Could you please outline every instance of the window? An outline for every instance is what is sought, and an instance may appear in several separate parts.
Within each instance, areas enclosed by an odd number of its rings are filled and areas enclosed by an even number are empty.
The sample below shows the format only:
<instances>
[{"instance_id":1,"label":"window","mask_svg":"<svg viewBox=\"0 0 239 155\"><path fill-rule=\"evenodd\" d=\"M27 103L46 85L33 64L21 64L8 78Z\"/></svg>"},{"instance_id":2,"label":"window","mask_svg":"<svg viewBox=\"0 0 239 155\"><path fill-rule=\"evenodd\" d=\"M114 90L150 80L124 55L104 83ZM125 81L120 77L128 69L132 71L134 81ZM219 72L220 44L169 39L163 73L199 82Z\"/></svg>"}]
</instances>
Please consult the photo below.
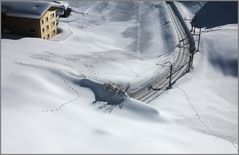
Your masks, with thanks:
<instances>
[{"instance_id":1,"label":"window","mask_svg":"<svg viewBox=\"0 0 239 155\"><path fill-rule=\"evenodd\" d=\"M51 28L52 27L55 25L55 21L54 20L51 24Z\"/></svg>"},{"instance_id":2,"label":"window","mask_svg":"<svg viewBox=\"0 0 239 155\"><path fill-rule=\"evenodd\" d=\"M49 25L47 25L46 27L47 31L49 29Z\"/></svg>"},{"instance_id":3,"label":"window","mask_svg":"<svg viewBox=\"0 0 239 155\"><path fill-rule=\"evenodd\" d=\"M45 30L46 29L42 28L42 32L45 32Z\"/></svg>"},{"instance_id":4,"label":"window","mask_svg":"<svg viewBox=\"0 0 239 155\"><path fill-rule=\"evenodd\" d=\"M52 36L56 34L56 31L54 29L52 32Z\"/></svg>"},{"instance_id":5,"label":"window","mask_svg":"<svg viewBox=\"0 0 239 155\"><path fill-rule=\"evenodd\" d=\"M45 37L42 38L45 39Z\"/></svg>"},{"instance_id":6,"label":"window","mask_svg":"<svg viewBox=\"0 0 239 155\"><path fill-rule=\"evenodd\" d=\"M48 21L48 17L46 17L46 23Z\"/></svg>"},{"instance_id":7,"label":"window","mask_svg":"<svg viewBox=\"0 0 239 155\"><path fill-rule=\"evenodd\" d=\"M47 39L49 39L50 35L48 33L47 35Z\"/></svg>"},{"instance_id":8,"label":"window","mask_svg":"<svg viewBox=\"0 0 239 155\"><path fill-rule=\"evenodd\" d=\"M44 24L44 19L43 20L42 18L41 23Z\"/></svg>"},{"instance_id":9,"label":"window","mask_svg":"<svg viewBox=\"0 0 239 155\"><path fill-rule=\"evenodd\" d=\"M51 14L51 20L54 16L54 13Z\"/></svg>"}]
</instances>

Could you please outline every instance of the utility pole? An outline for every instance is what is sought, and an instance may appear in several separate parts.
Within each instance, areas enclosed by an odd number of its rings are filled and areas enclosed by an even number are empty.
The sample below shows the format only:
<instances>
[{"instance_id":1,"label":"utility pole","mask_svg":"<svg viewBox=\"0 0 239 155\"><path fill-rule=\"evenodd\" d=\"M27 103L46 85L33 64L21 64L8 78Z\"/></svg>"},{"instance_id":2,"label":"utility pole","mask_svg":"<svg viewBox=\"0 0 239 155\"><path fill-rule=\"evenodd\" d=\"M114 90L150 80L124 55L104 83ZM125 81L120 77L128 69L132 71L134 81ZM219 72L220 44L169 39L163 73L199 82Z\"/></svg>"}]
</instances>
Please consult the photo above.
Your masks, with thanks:
<instances>
[{"instance_id":1,"label":"utility pole","mask_svg":"<svg viewBox=\"0 0 239 155\"><path fill-rule=\"evenodd\" d=\"M199 51L200 43L201 33L201 29L200 27L199 33L198 46L197 51Z\"/></svg>"},{"instance_id":2,"label":"utility pole","mask_svg":"<svg viewBox=\"0 0 239 155\"><path fill-rule=\"evenodd\" d=\"M169 84L167 88L167 89L171 89L172 87L172 76L173 72L172 74L173 70L173 64L169 61L168 61L164 63L163 66L166 66L167 63L171 64L170 65L170 71L169 80ZM161 88L160 88L156 89L158 88L153 88L153 86L150 86L149 89L157 90L161 90ZM157 65L161 65L163 64L155 64ZM168 65L167 67L169 67Z\"/></svg>"},{"instance_id":3,"label":"utility pole","mask_svg":"<svg viewBox=\"0 0 239 155\"><path fill-rule=\"evenodd\" d=\"M172 77L172 72L173 66L170 62L170 73L169 80L169 84L167 89L171 89L172 87L171 79Z\"/></svg>"},{"instance_id":4,"label":"utility pole","mask_svg":"<svg viewBox=\"0 0 239 155\"><path fill-rule=\"evenodd\" d=\"M190 72L190 68L191 69L193 65L194 51L191 51L189 57L188 68L188 72Z\"/></svg>"},{"instance_id":5,"label":"utility pole","mask_svg":"<svg viewBox=\"0 0 239 155\"><path fill-rule=\"evenodd\" d=\"M194 25L193 20L190 21L191 27L190 33L192 33Z\"/></svg>"},{"instance_id":6,"label":"utility pole","mask_svg":"<svg viewBox=\"0 0 239 155\"><path fill-rule=\"evenodd\" d=\"M191 53L189 56L188 67L188 71L186 72L190 72L191 64Z\"/></svg>"},{"instance_id":7,"label":"utility pole","mask_svg":"<svg viewBox=\"0 0 239 155\"><path fill-rule=\"evenodd\" d=\"M196 23L197 19L197 12L194 18L195 19L194 22L194 31L193 31L195 35L196 24L197 22Z\"/></svg>"}]
</instances>

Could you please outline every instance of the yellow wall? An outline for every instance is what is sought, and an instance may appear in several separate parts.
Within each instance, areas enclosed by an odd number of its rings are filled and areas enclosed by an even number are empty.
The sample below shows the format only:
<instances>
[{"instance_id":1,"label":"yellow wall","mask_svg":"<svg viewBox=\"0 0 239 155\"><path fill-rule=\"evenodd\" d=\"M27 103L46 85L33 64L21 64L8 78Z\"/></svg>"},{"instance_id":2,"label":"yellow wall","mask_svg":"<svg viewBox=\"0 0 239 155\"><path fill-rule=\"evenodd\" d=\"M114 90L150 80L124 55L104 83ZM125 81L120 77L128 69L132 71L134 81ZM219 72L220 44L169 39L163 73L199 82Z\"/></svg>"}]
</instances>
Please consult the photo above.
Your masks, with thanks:
<instances>
[{"instance_id":1,"label":"yellow wall","mask_svg":"<svg viewBox=\"0 0 239 155\"><path fill-rule=\"evenodd\" d=\"M48 39L57 34L57 25L56 10L50 11L50 10L48 11L44 14L40 20L41 37L41 38L46 39ZM48 17L48 21L47 19Z\"/></svg>"}]
</instances>

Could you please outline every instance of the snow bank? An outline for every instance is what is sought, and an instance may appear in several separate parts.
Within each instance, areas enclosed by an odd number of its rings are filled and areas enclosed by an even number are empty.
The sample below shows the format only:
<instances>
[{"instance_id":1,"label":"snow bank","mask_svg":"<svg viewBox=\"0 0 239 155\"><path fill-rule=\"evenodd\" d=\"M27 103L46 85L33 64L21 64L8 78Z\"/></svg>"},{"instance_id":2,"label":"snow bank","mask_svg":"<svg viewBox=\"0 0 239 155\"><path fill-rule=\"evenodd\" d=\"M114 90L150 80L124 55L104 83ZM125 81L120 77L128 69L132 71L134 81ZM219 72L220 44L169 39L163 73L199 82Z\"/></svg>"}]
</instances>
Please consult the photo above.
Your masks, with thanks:
<instances>
[{"instance_id":1,"label":"snow bank","mask_svg":"<svg viewBox=\"0 0 239 155\"><path fill-rule=\"evenodd\" d=\"M201 37L203 38L202 45L206 50L207 48L207 57L212 65L221 71L223 74L237 77L238 75L238 44L237 46L238 40L238 36L234 34L237 34L239 29L235 28L239 25L227 25L216 29L216 30L211 29L213 30L203 33L202 33Z\"/></svg>"},{"instance_id":2,"label":"snow bank","mask_svg":"<svg viewBox=\"0 0 239 155\"><path fill-rule=\"evenodd\" d=\"M181 12L182 16L184 16L185 20L189 20L193 19L193 18L198 11L204 6L206 2L200 1L196 2L184 1L179 1L181 2L176 2L177 7L178 7Z\"/></svg>"},{"instance_id":3,"label":"snow bank","mask_svg":"<svg viewBox=\"0 0 239 155\"><path fill-rule=\"evenodd\" d=\"M144 103L133 99L127 98L123 103L122 105L123 109L121 112L118 112L119 115L128 118L136 118L138 120L145 121L143 120L150 121L154 121L158 122L163 121L163 118L160 117L160 113L159 110L154 108L153 106L147 105Z\"/></svg>"},{"instance_id":4,"label":"snow bank","mask_svg":"<svg viewBox=\"0 0 239 155\"><path fill-rule=\"evenodd\" d=\"M194 17L197 12L203 7L206 2L201 1L195 2L186 1L182 1L180 2L175 2L176 5L180 11L180 12L183 17L185 22L189 28L190 30L191 28L191 23L190 23Z\"/></svg>"},{"instance_id":5,"label":"snow bank","mask_svg":"<svg viewBox=\"0 0 239 155\"><path fill-rule=\"evenodd\" d=\"M66 25L63 23L59 23L58 25L57 34L58 35L56 35L51 38L50 39L50 40L55 41L63 41L69 38L73 33L71 29Z\"/></svg>"},{"instance_id":6,"label":"snow bank","mask_svg":"<svg viewBox=\"0 0 239 155\"><path fill-rule=\"evenodd\" d=\"M137 118L137 120L143 120L145 119L149 121L159 120L159 111L150 106L146 105L143 103L139 101L129 98L123 89L116 85L100 83L96 81L87 79L79 79L75 77L69 76L65 78L71 81L76 85L90 89L93 93L95 98L92 104L99 104L103 103L103 105L99 106L99 109L102 109L109 112L116 112L112 110L119 108L123 111L119 112L119 116L123 116L127 118ZM67 74L64 75L67 76Z\"/></svg>"}]
</instances>

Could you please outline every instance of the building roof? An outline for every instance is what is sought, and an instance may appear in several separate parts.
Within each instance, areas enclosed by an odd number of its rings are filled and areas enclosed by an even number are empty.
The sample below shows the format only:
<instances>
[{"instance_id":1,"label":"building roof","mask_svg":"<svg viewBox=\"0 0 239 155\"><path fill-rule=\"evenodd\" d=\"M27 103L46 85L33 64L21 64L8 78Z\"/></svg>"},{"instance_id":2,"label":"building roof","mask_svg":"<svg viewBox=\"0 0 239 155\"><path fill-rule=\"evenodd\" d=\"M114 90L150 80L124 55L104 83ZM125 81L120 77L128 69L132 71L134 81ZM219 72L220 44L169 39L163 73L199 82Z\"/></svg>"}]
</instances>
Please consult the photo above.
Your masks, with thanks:
<instances>
[{"instance_id":1,"label":"building roof","mask_svg":"<svg viewBox=\"0 0 239 155\"><path fill-rule=\"evenodd\" d=\"M21 17L26 18L30 18L37 19L41 18L48 9L53 6L56 7L57 7L56 4L50 3L52 2L36 1L2 1L1 6L2 4L2 12L3 12L8 16Z\"/></svg>"}]
</instances>

